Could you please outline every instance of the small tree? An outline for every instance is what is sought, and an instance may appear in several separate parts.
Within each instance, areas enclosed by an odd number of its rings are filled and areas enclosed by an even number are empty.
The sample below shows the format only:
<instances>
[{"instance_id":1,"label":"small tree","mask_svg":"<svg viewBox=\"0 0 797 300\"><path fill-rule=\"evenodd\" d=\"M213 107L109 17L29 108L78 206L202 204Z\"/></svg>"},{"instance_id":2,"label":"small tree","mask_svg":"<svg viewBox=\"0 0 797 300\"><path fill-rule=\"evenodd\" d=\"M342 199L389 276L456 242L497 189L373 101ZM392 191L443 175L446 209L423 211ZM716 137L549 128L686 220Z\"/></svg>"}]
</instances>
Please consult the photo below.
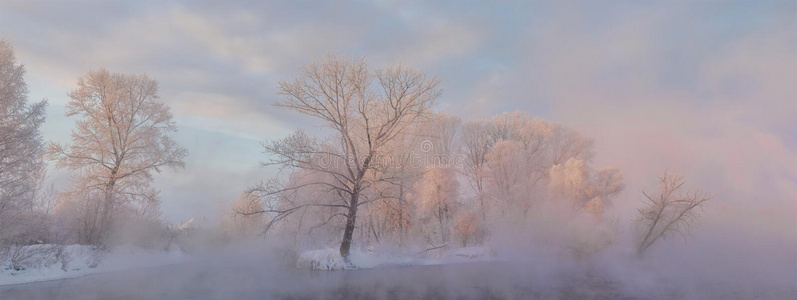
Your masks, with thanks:
<instances>
[{"instance_id":1,"label":"small tree","mask_svg":"<svg viewBox=\"0 0 797 300\"><path fill-rule=\"evenodd\" d=\"M662 188L658 196L652 196L644 192L643 193L647 200L645 207L638 210L640 215L636 221L640 235L637 246L637 254L641 256L648 248L658 240L666 238L670 233L676 233L686 236L691 227L696 223L699 216L697 208L701 208L706 201L710 200L711 196L701 190L681 192L686 180L680 175L665 172L664 176L658 177Z\"/></svg>"},{"instance_id":2,"label":"small tree","mask_svg":"<svg viewBox=\"0 0 797 300\"><path fill-rule=\"evenodd\" d=\"M87 74L78 80L78 88L69 93L70 101L67 105L67 117L78 116L70 145L50 144L48 154L56 163L57 167L71 170L75 179L72 189L68 193L72 201L85 201L83 226L86 232L84 242L99 244L112 223L114 212L123 206L129 206L137 203L150 210L153 203L157 202L157 192L151 186L153 172L158 172L165 167L176 169L184 167L183 160L188 151L176 145L169 135L177 130L168 106L158 101L158 83L144 75L132 75L112 73L102 69Z\"/></svg>"}]
</instances>

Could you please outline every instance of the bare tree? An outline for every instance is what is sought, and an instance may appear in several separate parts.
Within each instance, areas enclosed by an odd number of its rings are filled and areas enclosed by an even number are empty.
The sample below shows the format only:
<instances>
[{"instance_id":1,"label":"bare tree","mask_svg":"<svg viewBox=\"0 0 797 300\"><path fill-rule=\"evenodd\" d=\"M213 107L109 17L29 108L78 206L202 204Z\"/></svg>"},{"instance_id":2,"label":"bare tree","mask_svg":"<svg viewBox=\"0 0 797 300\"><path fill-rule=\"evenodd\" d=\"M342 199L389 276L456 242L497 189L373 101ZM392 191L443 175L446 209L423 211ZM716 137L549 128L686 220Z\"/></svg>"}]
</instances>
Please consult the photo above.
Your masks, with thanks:
<instances>
[{"instance_id":1,"label":"bare tree","mask_svg":"<svg viewBox=\"0 0 797 300\"><path fill-rule=\"evenodd\" d=\"M641 255L653 244L658 240L666 238L670 233L676 233L686 236L691 227L695 224L699 215L697 208L701 208L706 201L710 200L711 196L701 190L688 191L684 193L680 191L685 183L684 178L679 175L665 172L659 179L661 186L661 190L659 196L652 196L643 192L647 200L646 206L638 210L640 214L637 223L640 236L637 246L637 254Z\"/></svg>"},{"instance_id":2,"label":"bare tree","mask_svg":"<svg viewBox=\"0 0 797 300\"><path fill-rule=\"evenodd\" d=\"M264 144L265 151L273 157L266 165L276 165L324 174L324 179L292 187L261 186L251 190L265 197L309 186L323 186L336 197L322 202L294 204L284 198L276 198L282 203L280 208L268 207L256 213L270 213L273 217L270 225L288 215L307 207L341 210L340 215L346 219L344 232L340 247L341 255L348 258L356 222L358 207L380 199L368 197L368 191L374 189L377 182L389 179L382 176L390 165L379 158L388 156L392 149L391 142L402 136L406 128L431 113L431 106L440 93L437 87L439 82L437 78L427 76L421 71L400 64L373 72L369 71L365 59L351 59L331 54L322 60L302 67L300 74L294 81L280 81L280 94L285 98L276 106L287 108L321 120L325 126L333 130L334 135L324 141L319 141L300 131L284 140ZM361 202L361 196L367 198Z\"/></svg>"},{"instance_id":3,"label":"bare tree","mask_svg":"<svg viewBox=\"0 0 797 300\"><path fill-rule=\"evenodd\" d=\"M9 43L4 40L0 39L0 229L0 242L17 232L17 225L25 223L19 220L26 212L35 208L36 191L40 185L44 170L43 155L44 147L39 128L45 119L46 101L29 103L27 85L24 80L25 69L22 64L17 63L13 48Z\"/></svg>"},{"instance_id":4,"label":"bare tree","mask_svg":"<svg viewBox=\"0 0 797 300\"><path fill-rule=\"evenodd\" d=\"M77 116L76 129L72 131L72 145L50 143L48 151L50 158L56 161L56 166L73 171L74 183L70 193L71 199L87 199L89 216L86 226L95 227L97 234L88 235L86 242L94 244L99 243L109 230L115 210L141 203L143 208L153 209L149 204L156 203L157 193L151 186L153 172L159 172L165 167L175 169L184 168L183 160L188 152L176 144L168 135L177 130L168 106L158 101L158 83L144 75L132 75L112 73L102 69L90 73L78 79L78 88L68 93L71 99L67 106L67 117Z\"/></svg>"}]
</instances>

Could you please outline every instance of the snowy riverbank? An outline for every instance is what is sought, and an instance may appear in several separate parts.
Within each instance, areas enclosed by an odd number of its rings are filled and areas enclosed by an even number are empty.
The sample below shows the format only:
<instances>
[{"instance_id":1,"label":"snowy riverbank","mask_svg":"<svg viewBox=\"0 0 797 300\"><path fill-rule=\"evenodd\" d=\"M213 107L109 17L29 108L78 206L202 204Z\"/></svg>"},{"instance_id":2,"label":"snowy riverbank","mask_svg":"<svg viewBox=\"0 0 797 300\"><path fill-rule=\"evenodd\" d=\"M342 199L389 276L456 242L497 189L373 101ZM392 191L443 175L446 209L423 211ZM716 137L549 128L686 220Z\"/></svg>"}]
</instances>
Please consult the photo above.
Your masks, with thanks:
<instances>
[{"instance_id":1,"label":"snowy riverbank","mask_svg":"<svg viewBox=\"0 0 797 300\"><path fill-rule=\"evenodd\" d=\"M305 269L326 270L357 269L367 269L388 266L436 265L454 263L497 260L496 253L493 249L486 247L466 247L447 251L445 255L438 257L434 257L422 254L411 256L395 254L382 254L374 252L354 251L349 255L349 263L345 262L338 249L329 248L323 249L306 251L300 254L297 260L296 267Z\"/></svg>"},{"instance_id":2,"label":"snowy riverbank","mask_svg":"<svg viewBox=\"0 0 797 300\"><path fill-rule=\"evenodd\" d=\"M116 247L109 251L104 251L88 245L52 245L44 244L18 247L13 247L9 249L5 259L0 262L0 285L9 285L54 280L84 276L92 274L174 264L184 262L188 256L181 251L157 251L128 246Z\"/></svg>"}]
</instances>

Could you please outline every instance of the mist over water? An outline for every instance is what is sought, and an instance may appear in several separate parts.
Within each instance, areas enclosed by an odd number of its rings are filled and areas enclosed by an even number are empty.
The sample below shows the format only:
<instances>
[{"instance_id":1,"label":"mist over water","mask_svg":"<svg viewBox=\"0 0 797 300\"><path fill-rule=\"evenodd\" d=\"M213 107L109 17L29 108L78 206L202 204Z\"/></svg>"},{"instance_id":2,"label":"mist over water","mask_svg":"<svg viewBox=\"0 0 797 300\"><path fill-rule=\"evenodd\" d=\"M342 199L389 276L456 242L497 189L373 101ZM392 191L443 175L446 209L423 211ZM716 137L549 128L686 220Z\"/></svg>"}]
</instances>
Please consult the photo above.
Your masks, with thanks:
<instances>
[{"instance_id":1,"label":"mist over water","mask_svg":"<svg viewBox=\"0 0 797 300\"><path fill-rule=\"evenodd\" d=\"M797 299L797 2L789 0L694 2L453 2L411 3L406 1L207 3L28 1L0 0L0 300L13 299Z\"/></svg>"},{"instance_id":2,"label":"mist over water","mask_svg":"<svg viewBox=\"0 0 797 300\"><path fill-rule=\"evenodd\" d=\"M697 234L694 240L669 240L639 259L630 247L613 247L588 258L576 259L560 248L535 246L518 234L507 240L497 239L495 246L500 258L495 261L416 266L394 266L369 269L328 271L300 269L295 267L295 256L281 243L273 241L248 243L244 246L227 246L211 251L203 251L178 264L91 275L70 279L0 287L0 297L8 299L288 299L588 299L789 299L797 296L794 242L739 236L729 231L724 233L713 231L710 238ZM701 231L708 232L713 229L709 227Z\"/></svg>"}]
</instances>

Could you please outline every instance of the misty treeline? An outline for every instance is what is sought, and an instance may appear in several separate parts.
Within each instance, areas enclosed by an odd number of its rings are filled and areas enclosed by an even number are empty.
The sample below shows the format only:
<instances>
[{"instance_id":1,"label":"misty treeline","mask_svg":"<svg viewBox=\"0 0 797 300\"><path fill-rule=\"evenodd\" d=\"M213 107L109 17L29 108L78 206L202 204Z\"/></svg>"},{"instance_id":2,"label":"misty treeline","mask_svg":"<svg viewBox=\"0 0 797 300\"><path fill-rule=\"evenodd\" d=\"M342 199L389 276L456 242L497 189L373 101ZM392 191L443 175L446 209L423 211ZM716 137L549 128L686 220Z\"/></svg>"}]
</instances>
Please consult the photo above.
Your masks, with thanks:
<instances>
[{"instance_id":1,"label":"misty treeline","mask_svg":"<svg viewBox=\"0 0 797 300\"><path fill-rule=\"evenodd\" d=\"M593 167L594 146L589 138L568 128L516 111L481 120L462 121L459 117L435 112L433 106L441 94L440 79L403 63L373 70L364 60L333 54L302 67L296 79L279 82L280 107L315 119L325 126L326 135L314 136L300 129L286 138L262 143L268 158L261 164L279 169L279 175L250 188L234 201L217 228L208 229L204 239L227 242L277 235L297 250L336 245L345 258L354 249L390 249L420 253L487 244L503 238L528 240L532 243L561 245L577 256L588 255L617 242L617 217L605 213L624 187L619 169ZM158 82L144 75L113 73L100 68L77 78L66 105L66 116L75 121L68 143L47 142L40 129L46 118L47 101L29 101L24 64L18 63L11 45L0 39L0 254L18 257L20 246L38 244L62 245L75 244L94 245L104 249L121 243L162 250L197 248L196 227L190 224L170 224L161 218L159 192L153 185L155 174L167 169L181 171L188 152L170 137L178 130L169 107L159 100ZM700 191L683 192L684 178L667 172L661 179L662 191L644 194L636 221L637 251L641 254L661 238L687 231L697 221L700 206L711 197ZM69 184L56 190L47 178L47 166L70 172Z\"/></svg>"},{"instance_id":2,"label":"misty treeline","mask_svg":"<svg viewBox=\"0 0 797 300\"><path fill-rule=\"evenodd\" d=\"M364 59L351 58L332 53L320 60L301 67L297 78L280 82L278 93L283 99L275 106L317 119L327 130L328 135L312 136L301 129L283 139L262 142L267 158L261 165L279 168L279 175L250 188L233 203L226 226L239 235L268 234L287 238L298 250L338 244L341 256L348 257L354 244L365 252L378 248L391 251L398 249L419 253L486 244L495 239L521 239L536 244L562 246L581 258L617 242L618 219L605 212L624 188L620 170L593 166L594 149L592 139L563 126L533 117L524 112L502 113L483 120L462 121L459 117L435 112L432 107L441 94L439 79L413 67L400 64L373 70ZM641 205L634 229L640 233L637 243L639 255L658 240L675 232L685 233L696 220L699 207L709 198L699 191L682 194L683 178L673 174L664 174L661 194L645 194L648 203Z\"/></svg>"}]
</instances>

